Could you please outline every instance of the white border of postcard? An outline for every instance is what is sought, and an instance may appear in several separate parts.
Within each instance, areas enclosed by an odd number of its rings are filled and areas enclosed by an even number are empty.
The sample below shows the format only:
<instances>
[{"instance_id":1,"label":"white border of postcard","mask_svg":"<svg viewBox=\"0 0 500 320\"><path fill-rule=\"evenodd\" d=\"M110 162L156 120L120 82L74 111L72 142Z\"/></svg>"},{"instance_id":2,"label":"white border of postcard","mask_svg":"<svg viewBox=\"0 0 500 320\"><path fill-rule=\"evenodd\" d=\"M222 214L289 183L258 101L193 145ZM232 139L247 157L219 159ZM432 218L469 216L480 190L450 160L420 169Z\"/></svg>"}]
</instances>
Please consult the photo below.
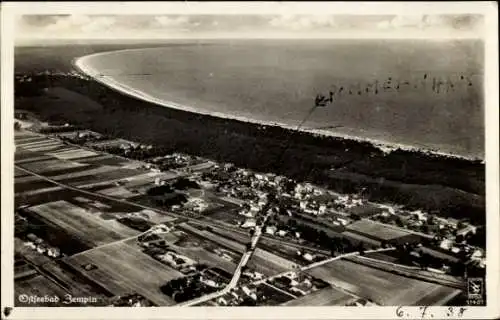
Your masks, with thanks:
<instances>
[{"instance_id":1,"label":"white border of postcard","mask_svg":"<svg viewBox=\"0 0 500 320\"><path fill-rule=\"evenodd\" d=\"M152 3L140 2L52 2L3 3L0 11L2 27L1 42L2 73L1 110L2 164L1 168L2 200L2 248L1 252L2 276L2 319L71 319L94 318L117 319L300 319L328 319L332 318L359 319L387 319L391 318L408 319L420 318L431 319L450 319L454 318L481 319L500 317L499 298L499 242L499 194L498 67L498 4L494 2L347 2L343 3L313 2L198 2L158 2ZM437 307L428 307L424 314L422 307L343 307L245 307L231 308L207 307L185 308L170 307L154 308L107 308L103 307L75 308L14 308L8 317L4 317L4 308L14 306L13 283L13 149L13 38L14 34L13 23L16 14L67 14L71 13L88 14L292 14L429 14L435 13L448 14L480 14L485 16L484 38L486 47L485 72L486 110L485 114L486 128L486 153L487 237L487 270L486 289L488 293L486 307L468 307L459 317L459 308Z\"/></svg>"}]
</instances>

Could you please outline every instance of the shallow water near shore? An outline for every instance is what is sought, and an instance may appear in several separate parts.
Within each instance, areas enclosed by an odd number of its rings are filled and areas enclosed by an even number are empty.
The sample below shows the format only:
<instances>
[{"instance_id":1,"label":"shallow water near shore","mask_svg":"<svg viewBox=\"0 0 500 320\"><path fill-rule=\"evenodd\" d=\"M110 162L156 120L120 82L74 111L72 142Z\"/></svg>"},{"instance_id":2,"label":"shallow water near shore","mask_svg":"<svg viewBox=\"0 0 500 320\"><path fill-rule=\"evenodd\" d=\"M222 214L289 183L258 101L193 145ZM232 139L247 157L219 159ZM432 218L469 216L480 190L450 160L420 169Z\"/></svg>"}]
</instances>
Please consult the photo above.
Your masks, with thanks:
<instances>
[{"instance_id":1,"label":"shallow water near shore","mask_svg":"<svg viewBox=\"0 0 500 320\"><path fill-rule=\"evenodd\" d=\"M79 68L115 88L156 103L176 108L219 116L295 128L312 108L316 94L334 92L333 103L323 108L316 108L301 129L320 133L337 135L452 154L469 158L484 158L484 105L482 79L482 43L475 41L430 42L426 41L353 41L325 40L231 41L225 40L196 45L125 50L87 56L77 60Z\"/></svg>"}]
</instances>

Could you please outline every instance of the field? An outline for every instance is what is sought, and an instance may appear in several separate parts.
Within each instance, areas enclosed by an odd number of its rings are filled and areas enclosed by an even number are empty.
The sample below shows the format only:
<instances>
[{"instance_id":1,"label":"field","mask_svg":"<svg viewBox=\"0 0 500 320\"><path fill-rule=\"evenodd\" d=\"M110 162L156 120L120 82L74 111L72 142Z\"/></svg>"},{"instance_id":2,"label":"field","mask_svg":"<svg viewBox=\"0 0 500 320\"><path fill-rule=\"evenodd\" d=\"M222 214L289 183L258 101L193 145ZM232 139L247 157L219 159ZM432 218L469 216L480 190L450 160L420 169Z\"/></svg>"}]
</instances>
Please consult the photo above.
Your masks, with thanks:
<instances>
[{"instance_id":1,"label":"field","mask_svg":"<svg viewBox=\"0 0 500 320\"><path fill-rule=\"evenodd\" d=\"M249 267L267 276L271 276L280 273L290 270L297 265L293 262L285 259L270 252L257 248L248 263Z\"/></svg>"},{"instance_id":2,"label":"field","mask_svg":"<svg viewBox=\"0 0 500 320\"><path fill-rule=\"evenodd\" d=\"M86 159L80 160L80 162L83 162L91 164L104 165L121 166L125 161L126 160L122 159L106 154L102 154L102 155L94 157L90 157Z\"/></svg>"},{"instance_id":3,"label":"field","mask_svg":"<svg viewBox=\"0 0 500 320\"><path fill-rule=\"evenodd\" d=\"M257 248L248 263L249 267L268 276L283 272L284 271L292 269L295 263L272 253L268 251ZM185 230L207 239L224 247L236 252L241 253L245 252L245 245L214 234L210 232L199 230L186 224L182 224L181 227Z\"/></svg>"},{"instance_id":4,"label":"field","mask_svg":"<svg viewBox=\"0 0 500 320\"><path fill-rule=\"evenodd\" d=\"M363 234L376 239L385 240L389 240L402 237L411 234L411 233L398 228L383 224L374 222L369 220L361 220L348 225L347 228L348 230L354 232Z\"/></svg>"},{"instance_id":5,"label":"field","mask_svg":"<svg viewBox=\"0 0 500 320\"><path fill-rule=\"evenodd\" d=\"M395 263L399 260L399 258L395 256L390 255L391 252L376 252L372 253L369 253L365 254L366 257L375 259L388 262Z\"/></svg>"},{"instance_id":6,"label":"field","mask_svg":"<svg viewBox=\"0 0 500 320\"><path fill-rule=\"evenodd\" d=\"M248 263L248 266L256 271L268 276L270 276L293 268L293 266L297 264L273 253L263 249L257 248ZM246 243L251 239L248 235L239 233L237 232L225 231L219 228L214 227L215 234L207 231L202 231L185 224L181 226L200 236L208 239L213 242L217 243L236 252L243 253L245 250L245 245L242 243ZM234 238L236 241L229 240L226 237ZM219 233L225 237L216 234Z\"/></svg>"},{"instance_id":7,"label":"field","mask_svg":"<svg viewBox=\"0 0 500 320\"><path fill-rule=\"evenodd\" d=\"M178 227L187 233L186 240L178 245L170 245L173 249L182 253L198 262L206 263L212 266L216 266L221 268L228 272L233 273L240 258L245 249L244 245L241 245L232 241L216 236L206 231L199 230L185 223L181 223ZM209 247L214 248L225 248L235 253L235 256L238 256L238 261L232 262L223 258L218 255L207 250Z\"/></svg>"},{"instance_id":8,"label":"field","mask_svg":"<svg viewBox=\"0 0 500 320\"><path fill-rule=\"evenodd\" d=\"M220 268L232 274L236 268L239 260L232 262L221 257L214 253L208 251L201 246L197 247L183 247L171 245L172 249L200 263L206 264L210 266L215 266Z\"/></svg>"},{"instance_id":9,"label":"field","mask_svg":"<svg viewBox=\"0 0 500 320\"><path fill-rule=\"evenodd\" d=\"M23 294L27 295L43 297L47 295L51 297L56 296L60 297L62 299L67 292L53 282L48 279L42 275L39 274L33 277L15 282L14 287L15 298L14 300L15 306L33 307L34 306L51 306L60 305L60 303L56 304L49 303L31 304L27 303L23 303L19 301L18 297Z\"/></svg>"},{"instance_id":10,"label":"field","mask_svg":"<svg viewBox=\"0 0 500 320\"><path fill-rule=\"evenodd\" d=\"M381 241L378 241L373 239L354 232L349 231L345 231L341 233L343 234L342 235L346 237L350 240L353 240L362 242L366 245L379 247L381 245Z\"/></svg>"},{"instance_id":11,"label":"field","mask_svg":"<svg viewBox=\"0 0 500 320\"><path fill-rule=\"evenodd\" d=\"M79 176L62 180L58 180L62 183L69 185L73 185L81 187L86 186L90 187L90 186L111 181L116 181L138 174L138 171L127 169L117 168L111 171L103 172L97 175L90 174L90 175Z\"/></svg>"},{"instance_id":12,"label":"field","mask_svg":"<svg viewBox=\"0 0 500 320\"><path fill-rule=\"evenodd\" d=\"M208 231L200 230L188 224L183 223L178 226L181 229L191 233L199 237L204 238L230 250L240 253L245 252L245 245L230 240L216 235Z\"/></svg>"},{"instance_id":13,"label":"field","mask_svg":"<svg viewBox=\"0 0 500 320\"><path fill-rule=\"evenodd\" d=\"M51 258L39 253L36 251L24 245L24 241L16 237L14 239L14 245L15 253L18 254L23 257L24 260L29 262L34 265L39 266L43 265L52 261Z\"/></svg>"},{"instance_id":14,"label":"field","mask_svg":"<svg viewBox=\"0 0 500 320\"><path fill-rule=\"evenodd\" d=\"M18 142L17 144L21 149L30 151L35 152L49 152L54 151L63 150L67 149L67 147L59 141L54 140L44 139L45 140L40 140L28 142L26 143L22 142Z\"/></svg>"},{"instance_id":15,"label":"field","mask_svg":"<svg viewBox=\"0 0 500 320\"><path fill-rule=\"evenodd\" d=\"M387 306L404 305L418 305L423 299L430 305L445 303L443 297L448 296L459 290L435 284L404 277L344 260L338 260L310 270L309 269L308 273L329 283L361 297L366 298L378 304Z\"/></svg>"},{"instance_id":16,"label":"field","mask_svg":"<svg viewBox=\"0 0 500 320\"><path fill-rule=\"evenodd\" d=\"M355 214L361 217L368 217L377 214L381 213L385 210L373 204L367 203L348 209L345 211L351 214Z\"/></svg>"},{"instance_id":17,"label":"field","mask_svg":"<svg viewBox=\"0 0 500 320\"><path fill-rule=\"evenodd\" d=\"M138 194L134 193L123 187L114 187L105 189L99 191L100 194L104 194L105 195L124 199L133 197L137 195Z\"/></svg>"},{"instance_id":18,"label":"field","mask_svg":"<svg viewBox=\"0 0 500 320\"><path fill-rule=\"evenodd\" d=\"M139 233L113 220L105 220L100 218L98 214L92 213L82 208L65 201L57 201L49 203L43 204L31 207L29 210L63 230L67 233L75 236L88 244L95 245L99 245L133 236Z\"/></svg>"},{"instance_id":19,"label":"field","mask_svg":"<svg viewBox=\"0 0 500 320\"><path fill-rule=\"evenodd\" d=\"M261 303L258 305L263 306L274 306L282 304L288 301L293 298L289 295L285 294L282 292L275 289L268 285L264 284L261 284L256 287L259 296L265 296L266 298L264 303Z\"/></svg>"},{"instance_id":20,"label":"field","mask_svg":"<svg viewBox=\"0 0 500 320\"><path fill-rule=\"evenodd\" d=\"M15 154L15 160L16 164L28 163L31 162L49 160L54 158L51 156L40 153L35 152L23 151L19 151L19 149L18 149Z\"/></svg>"},{"instance_id":21,"label":"field","mask_svg":"<svg viewBox=\"0 0 500 320\"><path fill-rule=\"evenodd\" d=\"M77 177L92 175L98 176L101 174L117 169L116 167L108 166L101 166L89 165L83 169L76 171L75 169L71 172L58 172L52 173L48 176L52 179L58 181L70 179Z\"/></svg>"},{"instance_id":22,"label":"field","mask_svg":"<svg viewBox=\"0 0 500 320\"><path fill-rule=\"evenodd\" d=\"M65 151L59 152L52 152L48 153L60 159L67 160L90 157L98 155L96 153L88 150L76 148L73 148L73 149Z\"/></svg>"},{"instance_id":23,"label":"field","mask_svg":"<svg viewBox=\"0 0 500 320\"><path fill-rule=\"evenodd\" d=\"M17 194L15 195L19 194L37 190L56 186L52 183L44 180L38 179L35 181L29 181L25 183L16 183L15 181L14 188L14 192Z\"/></svg>"},{"instance_id":24,"label":"field","mask_svg":"<svg viewBox=\"0 0 500 320\"><path fill-rule=\"evenodd\" d=\"M65 288L75 296L89 296L100 297L104 300L109 293L98 287L93 283L83 276L74 272L73 268L70 268L64 264L60 264L52 260L51 262L44 264L41 268L44 272L50 274L51 278L56 279L58 284Z\"/></svg>"},{"instance_id":25,"label":"field","mask_svg":"<svg viewBox=\"0 0 500 320\"><path fill-rule=\"evenodd\" d=\"M415 305L419 305L423 306L428 305L446 305L450 301L462 293L462 291L457 289L453 290L446 287L436 287L435 289L429 292L426 292L426 295L419 300Z\"/></svg>"},{"instance_id":26,"label":"field","mask_svg":"<svg viewBox=\"0 0 500 320\"><path fill-rule=\"evenodd\" d=\"M87 164L85 164L74 162L61 160L57 159L41 161L36 162L26 163L22 165L22 167L34 172L39 173L43 173L52 171L56 170L72 168L78 167L87 166Z\"/></svg>"},{"instance_id":27,"label":"field","mask_svg":"<svg viewBox=\"0 0 500 320\"><path fill-rule=\"evenodd\" d=\"M287 302L281 305L286 306L343 306L348 303L356 299L356 298L339 290L332 287L328 287L330 288L325 288L312 293Z\"/></svg>"},{"instance_id":28,"label":"field","mask_svg":"<svg viewBox=\"0 0 500 320\"><path fill-rule=\"evenodd\" d=\"M359 256L355 257L349 257L345 259L359 264L404 276L420 279L424 281L436 282L444 285L448 285L452 287L465 289L465 282L460 278L445 274L438 273L421 269L421 268L396 264L363 256Z\"/></svg>"},{"instance_id":29,"label":"field","mask_svg":"<svg viewBox=\"0 0 500 320\"><path fill-rule=\"evenodd\" d=\"M14 170L14 175L15 179L22 178L20 177L28 176L29 174L23 171L18 168L15 167Z\"/></svg>"},{"instance_id":30,"label":"field","mask_svg":"<svg viewBox=\"0 0 500 320\"><path fill-rule=\"evenodd\" d=\"M147 298L159 306L166 306L173 305L174 301L160 291L160 287L171 279L182 277L181 273L144 254L136 245L120 242L118 243L84 252L65 259L66 262L100 285L116 295L123 295L135 292L140 294ZM91 263L97 266L97 269L87 271L81 267L87 263Z\"/></svg>"}]
</instances>

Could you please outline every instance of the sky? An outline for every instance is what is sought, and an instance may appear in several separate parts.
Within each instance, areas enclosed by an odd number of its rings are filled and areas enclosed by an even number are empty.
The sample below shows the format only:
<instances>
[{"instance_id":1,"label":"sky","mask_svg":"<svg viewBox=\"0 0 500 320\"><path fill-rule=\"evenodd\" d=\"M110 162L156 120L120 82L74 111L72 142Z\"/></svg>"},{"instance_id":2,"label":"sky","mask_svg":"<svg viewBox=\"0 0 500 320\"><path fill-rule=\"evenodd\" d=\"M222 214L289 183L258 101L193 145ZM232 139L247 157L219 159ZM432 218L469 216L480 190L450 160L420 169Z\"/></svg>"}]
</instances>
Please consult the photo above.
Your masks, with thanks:
<instances>
[{"instance_id":1,"label":"sky","mask_svg":"<svg viewBox=\"0 0 500 320\"><path fill-rule=\"evenodd\" d=\"M226 38L395 38L481 38L484 18L478 15L330 15L323 14L308 15L237 15L227 14L225 15L21 15L16 17L16 41L21 42L34 42L46 39L172 39L185 38L189 39Z\"/></svg>"}]
</instances>

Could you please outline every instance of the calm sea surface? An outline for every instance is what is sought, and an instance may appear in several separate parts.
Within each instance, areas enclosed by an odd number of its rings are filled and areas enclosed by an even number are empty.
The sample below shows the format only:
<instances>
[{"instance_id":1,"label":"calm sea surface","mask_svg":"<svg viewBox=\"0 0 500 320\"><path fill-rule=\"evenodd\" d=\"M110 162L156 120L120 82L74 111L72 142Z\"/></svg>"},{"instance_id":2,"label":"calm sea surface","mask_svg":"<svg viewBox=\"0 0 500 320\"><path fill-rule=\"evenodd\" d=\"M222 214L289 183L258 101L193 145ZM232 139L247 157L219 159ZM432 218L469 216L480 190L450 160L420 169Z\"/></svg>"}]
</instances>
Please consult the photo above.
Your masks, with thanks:
<instances>
[{"instance_id":1,"label":"calm sea surface","mask_svg":"<svg viewBox=\"0 0 500 320\"><path fill-rule=\"evenodd\" d=\"M471 157L484 158L484 106L482 77L483 71L483 44L478 41L425 41L325 40L231 41L227 40L202 44L122 51L93 56L85 60L85 64L117 82L161 100L189 106L201 111L222 113L230 117L242 117L258 121L274 122L297 127L314 104L315 96L320 93L328 96L330 91L334 92L333 103L323 108L317 108L303 125L304 129L329 130L337 133L430 149Z\"/></svg>"}]
</instances>

